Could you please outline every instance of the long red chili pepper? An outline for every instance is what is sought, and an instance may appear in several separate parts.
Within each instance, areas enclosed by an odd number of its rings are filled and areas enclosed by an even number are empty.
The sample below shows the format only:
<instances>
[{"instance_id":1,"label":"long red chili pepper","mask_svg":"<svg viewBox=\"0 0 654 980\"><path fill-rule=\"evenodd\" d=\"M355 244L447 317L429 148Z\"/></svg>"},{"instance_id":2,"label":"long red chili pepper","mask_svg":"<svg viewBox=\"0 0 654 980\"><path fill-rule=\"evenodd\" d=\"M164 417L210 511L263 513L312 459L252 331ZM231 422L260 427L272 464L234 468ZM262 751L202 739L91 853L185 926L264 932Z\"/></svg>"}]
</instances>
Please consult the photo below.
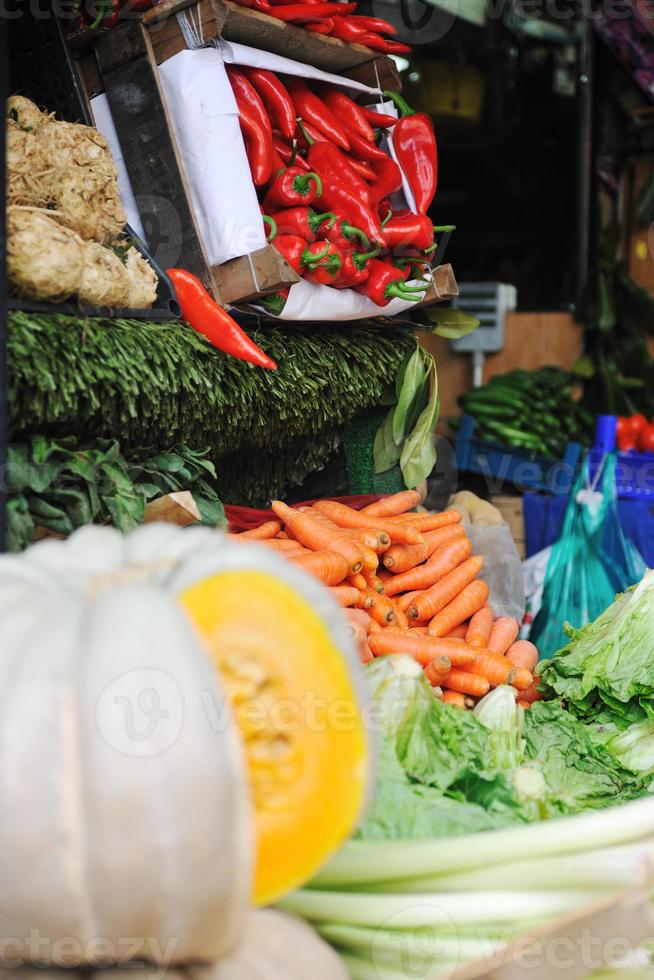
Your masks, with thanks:
<instances>
[{"instance_id":1,"label":"long red chili pepper","mask_svg":"<svg viewBox=\"0 0 654 980\"><path fill-rule=\"evenodd\" d=\"M293 77L288 87L298 116L306 120L320 131L331 141L343 149L349 150L350 142L344 128L325 105L303 80Z\"/></svg>"},{"instance_id":2,"label":"long red chili pepper","mask_svg":"<svg viewBox=\"0 0 654 980\"><path fill-rule=\"evenodd\" d=\"M382 37L377 34L370 33L361 35L358 40L362 44L372 49L383 53L401 55L410 53L412 49L409 45Z\"/></svg>"},{"instance_id":3,"label":"long red chili pepper","mask_svg":"<svg viewBox=\"0 0 654 980\"><path fill-rule=\"evenodd\" d=\"M398 121L397 117L375 111L365 107L361 108L368 122L375 128L387 129L393 127Z\"/></svg>"},{"instance_id":4,"label":"long red chili pepper","mask_svg":"<svg viewBox=\"0 0 654 980\"><path fill-rule=\"evenodd\" d=\"M268 212L277 208L293 207L300 205L310 205L322 192L322 180L316 172L305 172L299 168L291 166L285 169L274 178L264 200L264 209Z\"/></svg>"},{"instance_id":5,"label":"long red chili pepper","mask_svg":"<svg viewBox=\"0 0 654 980\"><path fill-rule=\"evenodd\" d=\"M350 154L355 157L364 161L373 163L378 162L382 162L388 159L388 154L373 143L369 143L357 134L348 129L347 133L350 144Z\"/></svg>"},{"instance_id":6,"label":"long red chili pepper","mask_svg":"<svg viewBox=\"0 0 654 980\"><path fill-rule=\"evenodd\" d=\"M288 22L298 22L319 20L339 14L353 13L356 8L357 3L333 3L325 2L313 4L287 4L271 8L270 15L278 19Z\"/></svg>"},{"instance_id":7,"label":"long red chili pepper","mask_svg":"<svg viewBox=\"0 0 654 980\"><path fill-rule=\"evenodd\" d=\"M269 14L272 8L270 2L267 0L235 0L238 4L247 8L254 9L260 12Z\"/></svg>"},{"instance_id":8,"label":"long red chili pepper","mask_svg":"<svg viewBox=\"0 0 654 980\"><path fill-rule=\"evenodd\" d=\"M299 236L310 243L316 240L319 233L324 233L323 225L327 222L334 226L337 217L332 211L318 214L308 207L295 207L273 213L270 217L276 224L280 234L284 235L291 234Z\"/></svg>"},{"instance_id":9,"label":"long red chili pepper","mask_svg":"<svg viewBox=\"0 0 654 980\"><path fill-rule=\"evenodd\" d=\"M347 161L350 168L360 177L369 182L373 183L377 180L375 172L369 164L363 161L357 160L349 156L348 155Z\"/></svg>"},{"instance_id":10,"label":"long red chili pepper","mask_svg":"<svg viewBox=\"0 0 654 980\"><path fill-rule=\"evenodd\" d=\"M389 248L408 247L413 246L419 249L426 249L432 247L434 236L434 225L428 216L423 214L407 214L409 215L393 216L383 225L385 237Z\"/></svg>"},{"instance_id":11,"label":"long red chili pepper","mask_svg":"<svg viewBox=\"0 0 654 980\"><path fill-rule=\"evenodd\" d=\"M387 157L385 161L374 162L374 174L376 179L370 188L370 196L372 204L377 204L385 198L399 189L402 184L402 175L399 166L391 157Z\"/></svg>"},{"instance_id":12,"label":"long red chili pepper","mask_svg":"<svg viewBox=\"0 0 654 980\"><path fill-rule=\"evenodd\" d=\"M427 271L431 268L429 261L422 256L408 255L393 256L392 263L395 267L402 270L405 281L412 280L425 280Z\"/></svg>"},{"instance_id":13,"label":"long red chili pepper","mask_svg":"<svg viewBox=\"0 0 654 980\"><path fill-rule=\"evenodd\" d=\"M339 122L348 129L359 134L364 139L374 144L375 133L373 128L367 120L363 111L350 97L334 88L324 88L321 92L323 102Z\"/></svg>"},{"instance_id":14,"label":"long red chili pepper","mask_svg":"<svg viewBox=\"0 0 654 980\"><path fill-rule=\"evenodd\" d=\"M329 241L336 245L343 250L351 250L356 240L366 249L370 248L370 241L363 231L342 219L340 219L327 226L322 235Z\"/></svg>"},{"instance_id":15,"label":"long red chili pepper","mask_svg":"<svg viewBox=\"0 0 654 980\"><path fill-rule=\"evenodd\" d=\"M370 260L378 255L381 247L377 246L367 253L357 253L351 247L348 251L343 251L343 260L341 272L338 278L333 284L335 288L352 288L366 281L369 276L369 271L368 264Z\"/></svg>"},{"instance_id":16,"label":"long red chili pepper","mask_svg":"<svg viewBox=\"0 0 654 980\"><path fill-rule=\"evenodd\" d=\"M393 146L399 163L406 176L414 196L417 212L426 213L433 200L437 188L438 159L437 146L432 121L426 113L415 112L398 93L385 92L385 96L393 100L402 115L393 129Z\"/></svg>"},{"instance_id":17,"label":"long red chili pepper","mask_svg":"<svg viewBox=\"0 0 654 980\"><path fill-rule=\"evenodd\" d=\"M225 68L238 106L244 105L258 122L272 143L272 128L269 116L259 95L242 70L232 65L226 65Z\"/></svg>"},{"instance_id":18,"label":"long red chili pepper","mask_svg":"<svg viewBox=\"0 0 654 980\"><path fill-rule=\"evenodd\" d=\"M305 172L309 172L310 169L308 164L305 160L297 151L297 140L290 145L284 140L280 134L273 131L273 147L280 157L285 165L290 166L296 166Z\"/></svg>"},{"instance_id":19,"label":"long red chili pepper","mask_svg":"<svg viewBox=\"0 0 654 980\"><path fill-rule=\"evenodd\" d=\"M309 246L306 240L297 235L277 235L272 244L298 275L304 275L306 270L315 267L320 260L328 255L329 248L328 243L324 243L321 252L309 251Z\"/></svg>"},{"instance_id":20,"label":"long red chili pepper","mask_svg":"<svg viewBox=\"0 0 654 980\"><path fill-rule=\"evenodd\" d=\"M288 141L292 140L295 129L295 111L292 99L283 84L272 71L257 68L246 67L242 69L246 77L258 94L274 125Z\"/></svg>"},{"instance_id":21,"label":"long red chili pepper","mask_svg":"<svg viewBox=\"0 0 654 980\"><path fill-rule=\"evenodd\" d=\"M205 337L216 347L227 354L269 370L274 370L278 367L222 307L214 301L200 281L186 269L170 268L167 273L175 288L183 317L190 326Z\"/></svg>"},{"instance_id":22,"label":"long red chili pepper","mask_svg":"<svg viewBox=\"0 0 654 980\"><path fill-rule=\"evenodd\" d=\"M328 141L313 143L311 135L302 122L298 124L308 145L307 158L311 165L315 169L326 179L336 180L348 186L352 193L356 194L366 206L370 208L370 200L369 185L350 167L349 158L336 146Z\"/></svg>"},{"instance_id":23,"label":"long red chili pepper","mask_svg":"<svg viewBox=\"0 0 654 980\"><path fill-rule=\"evenodd\" d=\"M366 31L371 33L388 34L395 36L398 32L394 25L388 21L381 18L375 17L365 16L357 14L353 16L353 20Z\"/></svg>"},{"instance_id":24,"label":"long red chili pepper","mask_svg":"<svg viewBox=\"0 0 654 980\"><path fill-rule=\"evenodd\" d=\"M317 256L319 260L309 267L305 274L307 280L325 285L332 285L340 274L343 262L343 256L341 250L333 243L321 241L316 241L308 246L308 251ZM326 244L327 252L323 251Z\"/></svg>"},{"instance_id":25,"label":"long red chili pepper","mask_svg":"<svg viewBox=\"0 0 654 980\"><path fill-rule=\"evenodd\" d=\"M365 28L361 27L356 24L356 17L350 16L337 16L333 18L334 25L332 32L332 36L349 43L356 43L360 42L362 37L367 36L367 32Z\"/></svg>"},{"instance_id":26,"label":"long red chili pepper","mask_svg":"<svg viewBox=\"0 0 654 980\"><path fill-rule=\"evenodd\" d=\"M369 263L369 275L366 281L358 287L358 291L365 295L374 303L379 306L386 306L392 298L396 297L406 301L418 302L424 294L426 287L411 287L405 283L402 271L389 263L378 259L371 259Z\"/></svg>"},{"instance_id":27,"label":"long red chili pepper","mask_svg":"<svg viewBox=\"0 0 654 980\"><path fill-rule=\"evenodd\" d=\"M237 104L239 111L239 120L244 139L253 182L258 187L265 185L270 180L273 166L272 139L268 139L267 133L263 128L247 106L237 98Z\"/></svg>"},{"instance_id":28,"label":"long red chili pepper","mask_svg":"<svg viewBox=\"0 0 654 980\"><path fill-rule=\"evenodd\" d=\"M303 25L305 30L327 36L331 35L333 28L333 18L326 18L322 20L314 22L308 22Z\"/></svg>"}]
</instances>

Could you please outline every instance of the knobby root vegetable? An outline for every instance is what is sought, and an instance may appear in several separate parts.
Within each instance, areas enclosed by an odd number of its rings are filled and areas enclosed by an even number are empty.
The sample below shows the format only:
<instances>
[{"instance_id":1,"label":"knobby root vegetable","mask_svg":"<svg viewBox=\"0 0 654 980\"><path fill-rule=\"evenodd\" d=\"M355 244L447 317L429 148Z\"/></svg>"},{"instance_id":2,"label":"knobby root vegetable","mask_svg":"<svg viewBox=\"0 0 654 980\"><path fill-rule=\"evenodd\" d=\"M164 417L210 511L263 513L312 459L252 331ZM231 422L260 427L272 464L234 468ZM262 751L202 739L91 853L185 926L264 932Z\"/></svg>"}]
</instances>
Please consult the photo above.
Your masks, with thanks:
<instances>
[{"instance_id":1,"label":"knobby root vegetable","mask_svg":"<svg viewBox=\"0 0 654 980\"><path fill-rule=\"evenodd\" d=\"M9 282L21 295L37 300L62 301L76 292L80 281L84 264L84 242L71 230L63 227L46 213L31 209L12 206L7 210L7 265Z\"/></svg>"},{"instance_id":2,"label":"knobby root vegetable","mask_svg":"<svg viewBox=\"0 0 654 980\"><path fill-rule=\"evenodd\" d=\"M97 307L124 308L128 306L129 284L127 272L121 260L115 252L95 242L86 241L83 246L84 262L77 292L80 301Z\"/></svg>"}]
</instances>

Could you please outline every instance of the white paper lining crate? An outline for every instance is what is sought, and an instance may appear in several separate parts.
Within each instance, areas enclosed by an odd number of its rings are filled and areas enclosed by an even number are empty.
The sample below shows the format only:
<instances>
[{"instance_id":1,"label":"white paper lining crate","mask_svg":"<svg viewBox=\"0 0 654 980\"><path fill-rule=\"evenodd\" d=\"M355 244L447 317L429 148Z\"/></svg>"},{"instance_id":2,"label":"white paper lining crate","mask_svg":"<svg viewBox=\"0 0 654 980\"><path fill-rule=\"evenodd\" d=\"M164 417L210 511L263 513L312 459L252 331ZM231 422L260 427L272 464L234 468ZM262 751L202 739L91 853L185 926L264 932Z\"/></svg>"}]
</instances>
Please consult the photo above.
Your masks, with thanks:
<instances>
[{"instance_id":1,"label":"white paper lining crate","mask_svg":"<svg viewBox=\"0 0 654 980\"><path fill-rule=\"evenodd\" d=\"M89 96L107 95L93 100L92 107L98 126L109 139L122 175L127 212L143 219L143 233L163 267L182 265L200 277L222 303L229 304L256 298L295 284L284 319L348 319L401 312L407 306L395 299L387 311L374 306L362 311L362 298L352 290L343 291L341 315L333 317L329 304L337 291L313 285L320 294L307 297L308 287L266 241L254 190L242 176L249 173L233 98L222 63L254 63L291 74L315 75L316 69L269 53L218 40L215 46L196 46L214 40L221 26L228 23L242 24L242 7L205 1L167 4L168 19L162 20L162 8L157 7L149 22L127 22L97 39L96 59L83 61L83 75ZM456 295L456 282L450 266L435 270L434 282L422 303L432 302ZM372 89L359 80L330 76L330 80L352 89L374 105L381 96L379 88ZM349 69L359 76L366 71L378 80L387 59L374 57ZM204 139L221 148L212 154L201 152ZM342 61L342 41L335 48ZM183 6L183 17L171 16ZM392 84L387 76L381 84Z\"/></svg>"}]
</instances>

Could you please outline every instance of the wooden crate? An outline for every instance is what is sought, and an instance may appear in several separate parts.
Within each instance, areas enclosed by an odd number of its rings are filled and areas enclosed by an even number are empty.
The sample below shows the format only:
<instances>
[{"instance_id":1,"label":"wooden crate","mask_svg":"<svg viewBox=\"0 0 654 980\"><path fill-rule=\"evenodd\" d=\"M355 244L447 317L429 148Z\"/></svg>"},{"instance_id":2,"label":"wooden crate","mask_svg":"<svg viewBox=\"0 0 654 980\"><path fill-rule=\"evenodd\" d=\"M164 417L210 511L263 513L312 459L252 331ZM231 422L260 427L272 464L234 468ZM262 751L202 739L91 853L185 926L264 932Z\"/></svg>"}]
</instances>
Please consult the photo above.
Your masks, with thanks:
<instances>
[{"instance_id":1,"label":"wooden crate","mask_svg":"<svg viewBox=\"0 0 654 980\"><path fill-rule=\"evenodd\" d=\"M510 530L520 557L523 561L526 556L526 535L524 521L524 504L522 495L499 494L490 497L490 501L501 513Z\"/></svg>"}]
</instances>

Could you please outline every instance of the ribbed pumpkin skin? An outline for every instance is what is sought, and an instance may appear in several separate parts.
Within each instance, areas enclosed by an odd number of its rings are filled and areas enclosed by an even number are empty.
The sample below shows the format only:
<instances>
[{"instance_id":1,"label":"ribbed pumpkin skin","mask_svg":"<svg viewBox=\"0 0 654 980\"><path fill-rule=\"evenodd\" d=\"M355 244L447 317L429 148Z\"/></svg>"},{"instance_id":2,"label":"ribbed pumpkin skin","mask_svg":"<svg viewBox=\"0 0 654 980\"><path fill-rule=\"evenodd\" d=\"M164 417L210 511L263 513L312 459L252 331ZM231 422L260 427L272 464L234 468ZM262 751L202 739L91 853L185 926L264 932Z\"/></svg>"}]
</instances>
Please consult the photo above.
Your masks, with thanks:
<instances>
[{"instance_id":1,"label":"ribbed pumpkin skin","mask_svg":"<svg viewBox=\"0 0 654 980\"><path fill-rule=\"evenodd\" d=\"M224 700L218 676L176 599L175 577L198 581L193 565L222 564L217 533L202 529L185 531L155 524L126 537L111 529L84 528L65 542L42 542L21 556L0 558L0 931L4 957L70 965L141 957L171 963L216 959L227 954L242 936L251 886L253 845L244 765L238 736L229 723L217 725L206 703L220 710Z\"/></svg>"}]
</instances>

